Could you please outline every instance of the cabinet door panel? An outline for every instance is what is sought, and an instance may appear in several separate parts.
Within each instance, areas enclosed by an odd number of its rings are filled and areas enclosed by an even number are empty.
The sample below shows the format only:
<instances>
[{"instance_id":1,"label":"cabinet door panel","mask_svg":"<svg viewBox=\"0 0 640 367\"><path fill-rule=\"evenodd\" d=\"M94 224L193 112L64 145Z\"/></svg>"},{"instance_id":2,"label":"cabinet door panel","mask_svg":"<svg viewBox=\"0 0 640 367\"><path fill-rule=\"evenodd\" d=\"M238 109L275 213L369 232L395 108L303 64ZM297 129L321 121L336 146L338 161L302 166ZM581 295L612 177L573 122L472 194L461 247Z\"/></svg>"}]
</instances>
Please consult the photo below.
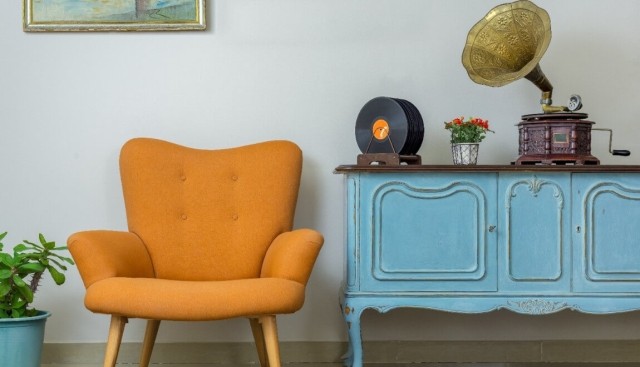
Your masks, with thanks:
<instances>
[{"instance_id":1,"label":"cabinet door panel","mask_svg":"<svg viewBox=\"0 0 640 367\"><path fill-rule=\"evenodd\" d=\"M382 286L392 290L422 291L445 290L496 290L495 263L495 237L486 229L491 225L495 225L495 204L496 174L450 175L445 176L434 174L426 175L412 174L396 179L387 176L383 181L372 178L362 181L361 189L362 237L361 249L362 271L362 289L378 289Z\"/></svg>"},{"instance_id":2,"label":"cabinet door panel","mask_svg":"<svg viewBox=\"0 0 640 367\"><path fill-rule=\"evenodd\" d=\"M635 174L615 175L594 175L574 174L574 257L581 260L575 264L575 291L619 292L640 290L640 237L637 233L640 229L640 175Z\"/></svg>"},{"instance_id":3,"label":"cabinet door panel","mask_svg":"<svg viewBox=\"0 0 640 367\"><path fill-rule=\"evenodd\" d=\"M503 209L498 227L499 231L500 281L499 290L504 291L537 291L541 290L559 292L569 291L570 273L570 237L566 230L570 226L569 211L565 202L570 184L570 176L566 174L541 174L529 175L504 173L500 175L499 192L504 196L502 201Z\"/></svg>"}]
</instances>

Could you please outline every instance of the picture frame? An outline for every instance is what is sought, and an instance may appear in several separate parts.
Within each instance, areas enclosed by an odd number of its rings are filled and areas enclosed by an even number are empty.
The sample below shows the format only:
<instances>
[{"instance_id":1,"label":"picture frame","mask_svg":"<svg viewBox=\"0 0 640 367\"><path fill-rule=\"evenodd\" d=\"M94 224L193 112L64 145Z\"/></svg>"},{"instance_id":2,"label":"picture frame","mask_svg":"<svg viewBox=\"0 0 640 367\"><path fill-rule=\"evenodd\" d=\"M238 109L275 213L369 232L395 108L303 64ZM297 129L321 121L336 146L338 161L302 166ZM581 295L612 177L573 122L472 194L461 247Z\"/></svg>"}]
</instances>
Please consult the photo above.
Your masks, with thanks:
<instances>
[{"instance_id":1,"label":"picture frame","mask_svg":"<svg viewBox=\"0 0 640 367\"><path fill-rule=\"evenodd\" d=\"M205 9L205 0L112 0L108 1L86 0L23 0L23 31L28 32L90 31L179 31L206 30Z\"/></svg>"}]
</instances>

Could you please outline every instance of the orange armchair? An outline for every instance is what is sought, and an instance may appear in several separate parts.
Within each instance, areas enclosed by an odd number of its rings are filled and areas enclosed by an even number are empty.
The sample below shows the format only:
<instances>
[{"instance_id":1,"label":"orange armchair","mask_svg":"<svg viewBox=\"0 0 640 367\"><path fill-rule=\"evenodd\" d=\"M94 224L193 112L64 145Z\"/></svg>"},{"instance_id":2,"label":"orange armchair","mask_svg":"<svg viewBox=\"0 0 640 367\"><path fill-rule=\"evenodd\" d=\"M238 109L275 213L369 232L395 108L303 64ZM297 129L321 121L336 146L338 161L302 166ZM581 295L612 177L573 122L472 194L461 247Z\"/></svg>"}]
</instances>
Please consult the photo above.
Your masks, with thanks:
<instances>
[{"instance_id":1,"label":"orange armchair","mask_svg":"<svg viewBox=\"0 0 640 367\"><path fill-rule=\"evenodd\" d=\"M302 153L295 144L285 141L272 141L223 150L202 150L189 148L156 139L136 138L123 145L120 157L120 169L129 230L125 232L113 231L84 231L69 236L68 245L86 287L85 304L90 311L112 316L103 366L115 366L125 324L129 318L148 319L139 366L147 367L161 320L199 321L246 317L250 322L262 366L278 367L280 362L275 315L292 313L300 309L304 302L306 284L323 242L322 234L310 229L292 230L302 165Z\"/></svg>"}]
</instances>

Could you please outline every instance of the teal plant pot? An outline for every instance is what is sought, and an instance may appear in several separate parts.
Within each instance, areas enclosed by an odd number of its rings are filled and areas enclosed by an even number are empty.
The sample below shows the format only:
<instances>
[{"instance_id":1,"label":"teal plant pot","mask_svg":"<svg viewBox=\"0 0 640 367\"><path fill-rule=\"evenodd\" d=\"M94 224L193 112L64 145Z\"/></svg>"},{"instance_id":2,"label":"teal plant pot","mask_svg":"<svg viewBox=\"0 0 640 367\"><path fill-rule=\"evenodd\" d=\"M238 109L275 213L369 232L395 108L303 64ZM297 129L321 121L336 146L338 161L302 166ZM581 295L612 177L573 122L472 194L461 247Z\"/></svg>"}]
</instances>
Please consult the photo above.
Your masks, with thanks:
<instances>
[{"instance_id":1,"label":"teal plant pot","mask_svg":"<svg viewBox=\"0 0 640 367\"><path fill-rule=\"evenodd\" d=\"M44 333L46 320L51 314L45 311L38 311L37 316L14 319L0 319L0 366L23 367L40 367L41 361L41 355L44 338Z\"/></svg>"}]
</instances>

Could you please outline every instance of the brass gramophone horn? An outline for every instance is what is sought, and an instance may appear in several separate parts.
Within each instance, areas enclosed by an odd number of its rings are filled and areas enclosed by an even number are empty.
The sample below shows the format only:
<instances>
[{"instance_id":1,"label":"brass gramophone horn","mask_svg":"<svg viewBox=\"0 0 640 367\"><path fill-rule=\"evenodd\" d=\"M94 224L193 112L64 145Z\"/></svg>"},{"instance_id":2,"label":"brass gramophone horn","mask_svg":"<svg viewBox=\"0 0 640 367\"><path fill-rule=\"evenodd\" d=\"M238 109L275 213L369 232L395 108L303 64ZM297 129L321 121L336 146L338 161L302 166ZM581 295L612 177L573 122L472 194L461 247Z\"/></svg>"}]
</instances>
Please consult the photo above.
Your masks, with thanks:
<instances>
[{"instance_id":1,"label":"brass gramophone horn","mask_svg":"<svg viewBox=\"0 0 640 367\"><path fill-rule=\"evenodd\" d=\"M526 0L521 0L511 3L500 5L494 8L482 19L472 27L468 34L462 57L462 62L472 80L477 83L495 87L502 86L524 77L534 83L542 92L542 97L540 102L545 113L563 111L567 111L567 107L559 106L552 106L552 93L553 87L540 68L539 62L547 49L551 39L551 29L549 15L545 10Z\"/></svg>"}]
</instances>

